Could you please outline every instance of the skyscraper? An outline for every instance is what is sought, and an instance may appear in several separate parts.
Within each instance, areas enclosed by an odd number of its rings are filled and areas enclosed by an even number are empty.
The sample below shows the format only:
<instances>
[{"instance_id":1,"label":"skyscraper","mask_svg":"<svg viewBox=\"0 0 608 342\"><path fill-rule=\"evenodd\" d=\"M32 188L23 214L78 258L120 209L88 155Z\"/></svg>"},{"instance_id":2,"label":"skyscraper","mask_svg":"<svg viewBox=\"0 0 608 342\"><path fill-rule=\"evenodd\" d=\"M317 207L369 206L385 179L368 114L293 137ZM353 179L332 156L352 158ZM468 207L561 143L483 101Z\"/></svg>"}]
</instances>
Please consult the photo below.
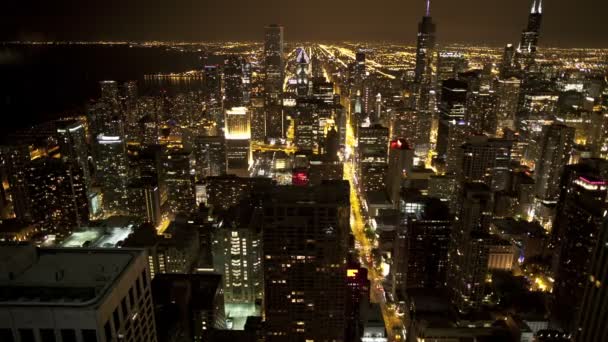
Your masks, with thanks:
<instances>
[{"instance_id":1,"label":"skyscraper","mask_svg":"<svg viewBox=\"0 0 608 342\"><path fill-rule=\"evenodd\" d=\"M358 139L357 162L358 172L360 179L360 183L364 192L371 191L385 191L385 179L388 166L388 146L389 134L388 129L380 125L375 125L370 127L360 127Z\"/></svg>"},{"instance_id":2,"label":"skyscraper","mask_svg":"<svg viewBox=\"0 0 608 342\"><path fill-rule=\"evenodd\" d=\"M467 110L465 119L470 125L472 133L481 133L489 135L495 135L497 131L497 112L499 99L495 91L482 92L478 91L469 92L467 99Z\"/></svg>"},{"instance_id":3,"label":"skyscraper","mask_svg":"<svg viewBox=\"0 0 608 342\"><path fill-rule=\"evenodd\" d=\"M344 340L345 324L347 268L346 260L348 245L350 203L349 202L349 184L343 181L332 181L313 187L276 187L264 204L263 239L265 298L264 302L267 326L267 341Z\"/></svg>"},{"instance_id":4,"label":"skyscraper","mask_svg":"<svg viewBox=\"0 0 608 342\"><path fill-rule=\"evenodd\" d=\"M540 200L552 202L558 201L559 193L559 182L561 173L564 166L568 163L572 151L575 129L562 124L553 124L543 127L543 135L540 144L540 153L536 162L535 171L536 188L535 193Z\"/></svg>"},{"instance_id":5,"label":"skyscraper","mask_svg":"<svg viewBox=\"0 0 608 342\"><path fill-rule=\"evenodd\" d=\"M496 93L498 100L498 105L496 117L497 128L495 134L500 134L505 127L515 131L516 123L516 116L518 105L521 82L518 78L512 77L507 79L499 79L496 88Z\"/></svg>"},{"instance_id":6,"label":"skyscraper","mask_svg":"<svg viewBox=\"0 0 608 342\"><path fill-rule=\"evenodd\" d=\"M462 53L449 51L442 51L437 53L437 63L436 80L437 84L436 88L438 91L438 97L441 93L442 82L449 79L454 79L458 77L459 73L464 72L468 65L468 61Z\"/></svg>"},{"instance_id":7,"label":"skyscraper","mask_svg":"<svg viewBox=\"0 0 608 342\"><path fill-rule=\"evenodd\" d=\"M280 104L283 84L284 66L283 43L284 45L283 30L284 30L283 26L273 24L265 27L264 54L264 65L266 74L265 85L265 91L268 97L268 102L276 104Z\"/></svg>"},{"instance_id":8,"label":"skyscraper","mask_svg":"<svg viewBox=\"0 0 608 342\"><path fill-rule=\"evenodd\" d=\"M437 135L437 144L436 148L438 157L444 161L446 171L451 173L456 171L458 156L458 150L465 141L469 133L469 128L468 123L464 120L466 115L467 87L467 83L459 80L451 79L443 82L443 87L440 105L439 104L440 112L439 123Z\"/></svg>"},{"instance_id":9,"label":"skyscraper","mask_svg":"<svg viewBox=\"0 0 608 342\"><path fill-rule=\"evenodd\" d=\"M435 66L435 35L436 27L430 15L430 0L426 1L426 12L418 26L416 56L416 62L413 89L412 88L414 102L412 106L417 112L417 118L416 127L419 136L416 142L416 149L422 155L426 155L430 147L430 139L435 101L433 74Z\"/></svg>"},{"instance_id":10,"label":"skyscraper","mask_svg":"<svg viewBox=\"0 0 608 342\"><path fill-rule=\"evenodd\" d=\"M83 123L79 121L58 121L57 133L59 140L58 144L59 144L62 155L71 161L81 170L84 180L86 191L89 191L92 183L90 166L88 157L89 157L86 132Z\"/></svg>"},{"instance_id":11,"label":"skyscraper","mask_svg":"<svg viewBox=\"0 0 608 342\"><path fill-rule=\"evenodd\" d=\"M605 281L608 275L607 269L608 263L608 222L605 218L606 214L604 212L604 222L599 232L597 240L590 258L591 262L589 270L589 275L584 284L585 289L578 318L577 328L575 331L575 341L584 342L603 341L608 339L608 325L605 324L606 311L608 307L608 299Z\"/></svg>"},{"instance_id":12,"label":"skyscraper","mask_svg":"<svg viewBox=\"0 0 608 342\"><path fill-rule=\"evenodd\" d=\"M244 98L243 69L245 62L242 58L235 56L229 56L224 60L223 71L223 75L224 101L223 108L229 108L243 106L244 104Z\"/></svg>"},{"instance_id":13,"label":"skyscraper","mask_svg":"<svg viewBox=\"0 0 608 342\"><path fill-rule=\"evenodd\" d=\"M435 198L427 198L422 204L423 208L418 213L406 213L402 207L402 223L405 227L407 242L406 264L407 268L406 272L400 272L406 274L406 280L404 284L406 288L439 288L444 286L447 278L448 264L448 250L450 246L450 241L453 219L446 204Z\"/></svg>"},{"instance_id":14,"label":"skyscraper","mask_svg":"<svg viewBox=\"0 0 608 342\"><path fill-rule=\"evenodd\" d=\"M533 0L533 1L528 19L527 27L523 30L520 42L516 52L516 63L521 69L530 67L534 62L536 55L542 19L542 0Z\"/></svg>"},{"instance_id":15,"label":"skyscraper","mask_svg":"<svg viewBox=\"0 0 608 342\"><path fill-rule=\"evenodd\" d=\"M262 301L263 289L263 282L261 231L261 208L249 204L248 200L244 200L237 206L231 208L227 214L223 216L223 223L213 233L213 258L215 271L223 274L223 287L225 301L229 303L252 304Z\"/></svg>"},{"instance_id":16,"label":"skyscraper","mask_svg":"<svg viewBox=\"0 0 608 342\"><path fill-rule=\"evenodd\" d=\"M87 195L84 177L80 168L74 163L47 157L34 160L27 166L26 181L28 188L28 194L31 204L33 221L38 224L46 234L53 234L60 238L67 236L72 231L88 221L88 212Z\"/></svg>"},{"instance_id":17,"label":"skyscraper","mask_svg":"<svg viewBox=\"0 0 608 342\"><path fill-rule=\"evenodd\" d=\"M4 270L0 278L0 284L5 291L0 302L0 311L3 317L0 323L0 341L109 341L134 337L147 341L156 342L156 336L153 306L150 288L150 277L144 252L139 250L119 249L97 249L63 248L59 249L37 248L32 245L0 246L0 268Z\"/></svg>"},{"instance_id":18,"label":"skyscraper","mask_svg":"<svg viewBox=\"0 0 608 342\"><path fill-rule=\"evenodd\" d=\"M426 12L418 26L416 57L415 76L414 81L417 85L418 89L418 97L417 110L429 110L430 91L433 89L432 81L433 75L433 63L434 59L436 42L435 37L436 27L432 20L430 13L430 0L426 0Z\"/></svg>"},{"instance_id":19,"label":"skyscraper","mask_svg":"<svg viewBox=\"0 0 608 342\"><path fill-rule=\"evenodd\" d=\"M460 182L482 182L491 187L494 191L503 190L507 187L510 174L511 151L512 141L504 139L499 139L489 138L485 136L470 136L467 141L460 149L460 156L457 171Z\"/></svg>"},{"instance_id":20,"label":"skyscraper","mask_svg":"<svg viewBox=\"0 0 608 342\"><path fill-rule=\"evenodd\" d=\"M224 137L220 136L199 136L194 138L195 175L198 180L211 176L218 176L226 174L226 143Z\"/></svg>"},{"instance_id":21,"label":"skyscraper","mask_svg":"<svg viewBox=\"0 0 608 342\"><path fill-rule=\"evenodd\" d=\"M589 172L584 165L568 165L563 172L561 185L562 189L553 226L553 234L557 245L555 279L553 289L556 307L553 313L564 329L572 331L576 322L576 317L584 292L585 285L588 281L588 274L592 264L592 252L597 243L597 238L602 232L603 223L605 219L607 187L608 183L595 172Z\"/></svg>"},{"instance_id":22,"label":"skyscraper","mask_svg":"<svg viewBox=\"0 0 608 342\"><path fill-rule=\"evenodd\" d=\"M449 285L453 292L452 301L459 311L464 312L478 308L485 294L485 281L488 269L489 247L487 243L489 236L488 232L491 216L493 198L489 187L482 183L466 183L461 193L458 220L453 229L449 254L450 270L448 280Z\"/></svg>"},{"instance_id":23,"label":"skyscraper","mask_svg":"<svg viewBox=\"0 0 608 342\"><path fill-rule=\"evenodd\" d=\"M507 44L504 49L503 55L500 66L500 78L507 78L513 76L514 72L515 52L515 47L511 44Z\"/></svg>"},{"instance_id":24,"label":"skyscraper","mask_svg":"<svg viewBox=\"0 0 608 342\"><path fill-rule=\"evenodd\" d=\"M297 51L296 58L296 67L297 89L297 96L304 97L309 95L309 79L311 75L311 68L310 64L311 62L309 57L304 47L300 47Z\"/></svg>"},{"instance_id":25,"label":"skyscraper","mask_svg":"<svg viewBox=\"0 0 608 342\"><path fill-rule=\"evenodd\" d=\"M162 161L162 178L166 187L168 208L169 212L173 214L181 213L183 214L192 213L195 209L195 191L193 167L194 161L193 153L185 149L169 149L163 150Z\"/></svg>"},{"instance_id":26,"label":"skyscraper","mask_svg":"<svg viewBox=\"0 0 608 342\"><path fill-rule=\"evenodd\" d=\"M284 74L284 66L285 68L283 49L283 26L275 25L270 25L265 27L264 56L264 63L265 73L264 88L266 96L265 102L266 118L266 133L267 137L276 138L284 138L284 120L282 106L282 98Z\"/></svg>"},{"instance_id":27,"label":"skyscraper","mask_svg":"<svg viewBox=\"0 0 608 342\"><path fill-rule=\"evenodd\" d=\"M120 213L125 211L126 207L128 176L128 167L125 142L121 136L109 136L101 134L96 137L96 166L97 170L96 177L101 187L103 194L103 209L109 213Z\"/></svg>"},{"instance_id":28,"label":"skyscraper","mask_svg":"<svg viewBox=\"0 0 608 342\"><path fill-rule=\"evenodd\" d=\"M250 114L246 107L236 107L226 110L225 128L226 148L226 162L227 172L242 176L247 176L250 156L250 141L251 137L250 122Z\"/></svg>"},{"instance_id":29,"label":"skyscraper","mask_svg":"<svg viewBox=\"0 0 608 342\"><path fill-rule=\"evenodd\" d=\"M388 170L386 182L388 195L394 206L396 209L399 204L399 196L403 180L413 167L413 162L414 152L405 139L397 139L391 141L389 145L389 151Z\"/></svg>"}]
</instances>

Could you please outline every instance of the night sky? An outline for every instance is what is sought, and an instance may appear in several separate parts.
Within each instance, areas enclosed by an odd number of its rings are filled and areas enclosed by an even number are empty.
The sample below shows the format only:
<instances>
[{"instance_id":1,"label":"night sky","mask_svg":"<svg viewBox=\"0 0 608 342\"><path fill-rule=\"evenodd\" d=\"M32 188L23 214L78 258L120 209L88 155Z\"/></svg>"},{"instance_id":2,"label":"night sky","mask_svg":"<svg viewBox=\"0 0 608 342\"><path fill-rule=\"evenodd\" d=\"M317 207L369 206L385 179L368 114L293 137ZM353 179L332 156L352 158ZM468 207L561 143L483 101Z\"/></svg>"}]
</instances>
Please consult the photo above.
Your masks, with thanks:
<instances>
[{"instance_id":1,"label":"night sky","mask_svg":"<svg viewBox=\"0 0 608 342\"><path fill-rule=\"evenodd\" d=\"M286 40L384 40L411 43L415 41L416 25L424 9L424 0L197 0L106 0L102 1L46 0L5 1L0 11L0 39L71 40L185 40L194 41L225 40L262 40L262 27L268 23L279 23L286 26ZM438 38L441 43L465 42L498 45L517 41L526 21L531 0L433 0L431 13L438 25ZM541 45L569 47L608 47L608 30L603 22L608 11L608 0L545 0Z\"/></svg>"}]
</instances>

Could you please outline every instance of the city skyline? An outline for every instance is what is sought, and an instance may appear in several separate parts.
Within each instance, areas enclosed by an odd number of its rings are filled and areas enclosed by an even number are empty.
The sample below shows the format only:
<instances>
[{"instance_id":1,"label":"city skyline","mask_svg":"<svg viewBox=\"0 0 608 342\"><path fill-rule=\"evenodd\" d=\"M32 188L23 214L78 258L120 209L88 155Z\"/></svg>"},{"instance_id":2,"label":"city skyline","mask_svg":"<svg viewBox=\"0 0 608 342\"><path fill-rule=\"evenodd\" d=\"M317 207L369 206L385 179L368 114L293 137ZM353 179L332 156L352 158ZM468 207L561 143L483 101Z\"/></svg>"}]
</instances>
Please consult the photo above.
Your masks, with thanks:
<instances>
[{"instance_id":1,"label":"city skyline","mask_svg":"<svg viewBox=\"0 0 608 342\"><path fill-rule=\"evenodd\" d=\"M271 1L230 1L160 7L152 0L119 5L109 0L98 6L57 3L15 12L14 33L40 27L44 36L0 42L0 113L6 117L0 135L0 268L0 342L470 342L608 342L608 188L608 49L550 48L553 22L561 22L561 44L573 33L580 44L599 39L600 27L592 34L569 29L571 25L593 27L593 15L571 11L563 18L564 0L524 0L499 5L471 0L450 3L433 0L371 4L359 0L297 3L269 8ZM400 24L399 39L416 37L416 44L364 41L375 35L390 36L391 26ZM183 42L203 31L219 40L227 36L256 36L255 41ZM134 37L144 32L149 42L123 38L113 41L59 40L61 36ZM324 38L353 35L353 41L295 41L323 34ZM471 39L483 38L483 44L444 44L455 36ZM502 22L490 13L507 6L501 17L509 22L498 33L492 28ZM488 13L459 26L477 11ZM413 13L416 27L405 27ZM188 17L177 13L188 8Z\"/></svg>"},{"instance_id":2,"label":"city skyline","mask_svg":"<svg viewBox=\"0 0 608 342\"><path fill-rule=\"evenodd\" d=\"M47 3L42 2L35 8L11 2L1 16L3 28L0 39L4 41L28 40L39 41L208 41L260 41L264 36L252 28L276 22L287 27L286 40L291 41L336 41L347 40L415 43L415 37L412 33L425 9L425 1L392 1L372 6L360 0L323 2L317 0L285 6L274 0L265 0L256 2L232 1L213 3L192 4L185 0L166 6L159 2L136 0L123 5L111 1L76 6L66 1ZM439 26L438 43L443 44L458 43L497 46L516 39L525 23L523 13L530 9L528 1L490 3L480 0L466 0L451 4L436 0L431 3L431 14ZM554 0L544 4L544 11L549 14L543 24L543 46L593 48L608 47L608 41L602 30L602 13L608 12L608 3L596 0L577 1L576 6L566 0ZM113 12L119 6L121 11ZM307 18L315 18L314 23Z\"/></svg>"}]
</instances>

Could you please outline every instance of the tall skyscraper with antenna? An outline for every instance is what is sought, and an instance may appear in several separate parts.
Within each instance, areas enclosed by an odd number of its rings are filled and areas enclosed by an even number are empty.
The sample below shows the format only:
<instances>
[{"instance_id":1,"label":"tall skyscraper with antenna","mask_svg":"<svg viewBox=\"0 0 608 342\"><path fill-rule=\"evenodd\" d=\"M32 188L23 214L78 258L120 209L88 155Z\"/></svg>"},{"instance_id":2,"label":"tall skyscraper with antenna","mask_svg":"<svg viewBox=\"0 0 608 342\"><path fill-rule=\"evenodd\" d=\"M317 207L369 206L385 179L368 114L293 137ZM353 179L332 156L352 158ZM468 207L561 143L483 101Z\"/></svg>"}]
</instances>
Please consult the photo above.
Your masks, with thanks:
<instances>
[{"instance_id":1,"label":"tall skyscraper with antenna","mask_svg":"<svg viewBox=\"0 0 608 342\"><path fill-rule=\"evenodd\" d=\"M542 19L542 0L533 0L526 29L523 30L520 43L517 50L516 61L521 68L527 68L534 63L534 60L536 55Z\"/></svg>"},{"instance_id":2,"label":"tall skyscraper with antenna","mask_svg":"<svg viewBox=\"0 0 608 342\"><path fill-rule=\"evenodd\" d=\"M427 91L426 101L419 101L420 107L424 109L428 106L428 92L430 90L432 75L432 64L436 42L435 34L436 30L436 25L434 24L430 15L430 0L426 0L426 12L418 26L415 75L415 82L421 86L419 89Z\"/></svg>"},{"instance_id":3,"label":"tall skyscraper with antenna","mask_svg":"<svg viewBox=\"0 0 608 342\"><path fill-rule=\"evenodd\" d=\"M419 126L423 137L418 143L421 145L428 145L430 138L430 134L432 118L431 98L433 87L433 72L434 68L433 64L435 52L436 40L435 38L436 26L433 22L430 13L430 0L426 0L426 12L418 26L416 55L415 78L414 78L416 98L415 108L420 112Z\"/></svg>"}]
</instances>

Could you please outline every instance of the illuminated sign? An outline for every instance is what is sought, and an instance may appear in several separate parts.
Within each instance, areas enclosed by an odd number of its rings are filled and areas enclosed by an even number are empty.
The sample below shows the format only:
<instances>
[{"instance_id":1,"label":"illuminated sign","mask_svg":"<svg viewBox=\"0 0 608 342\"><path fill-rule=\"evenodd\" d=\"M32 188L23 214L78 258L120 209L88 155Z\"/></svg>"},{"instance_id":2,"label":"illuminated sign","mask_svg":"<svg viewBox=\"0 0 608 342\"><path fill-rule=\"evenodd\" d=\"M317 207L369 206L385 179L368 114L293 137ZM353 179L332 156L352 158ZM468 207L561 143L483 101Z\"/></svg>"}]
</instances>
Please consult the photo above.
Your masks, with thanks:
<instances>
[{"instance_id":1,"label":"illuminated sign","mask_svg":"<svg viewBox=\"0 0 608 342\"><path fill-rule=\"evenodd\" d=\"M584 188L584 189L592 191L605 190L607 189L606 184L607 186L607 182L602 180L590 180L582 176L573 182L576 184Z\"/></svg>"},{"instance_id":2,"label":"illuminated sign","mask_svg":"<svg viewBox=\"0 0 608 342\"><path fill-rule=\"evenodd\" d=\"M292 184L298 186L304 186L308 184L309 180L307 172L302 170L298 170L293 172L292 179Z\"/></svg>"},{"instance_id":3,"label":"illuminated sign","mask_svg":"<svg viewBox=\"0 0 608 342\"><path fill-rule=\"evenodd\" d=\"M392 140L390 143L390 148L393 149L408 149L409 147L405 139L395 139L397 140Z\"/></svg>"},{"instance_id":4,"label":"illuminated sign","mask_svg":"<svg viewBox=\"0 0 608 342\"><path fill-rule=\"evenodd\" d=\"M357 273L358 275L359 270L357 269L347 269L347 277L352 278L356 277Z\"/></svg>"}]
</instances>

